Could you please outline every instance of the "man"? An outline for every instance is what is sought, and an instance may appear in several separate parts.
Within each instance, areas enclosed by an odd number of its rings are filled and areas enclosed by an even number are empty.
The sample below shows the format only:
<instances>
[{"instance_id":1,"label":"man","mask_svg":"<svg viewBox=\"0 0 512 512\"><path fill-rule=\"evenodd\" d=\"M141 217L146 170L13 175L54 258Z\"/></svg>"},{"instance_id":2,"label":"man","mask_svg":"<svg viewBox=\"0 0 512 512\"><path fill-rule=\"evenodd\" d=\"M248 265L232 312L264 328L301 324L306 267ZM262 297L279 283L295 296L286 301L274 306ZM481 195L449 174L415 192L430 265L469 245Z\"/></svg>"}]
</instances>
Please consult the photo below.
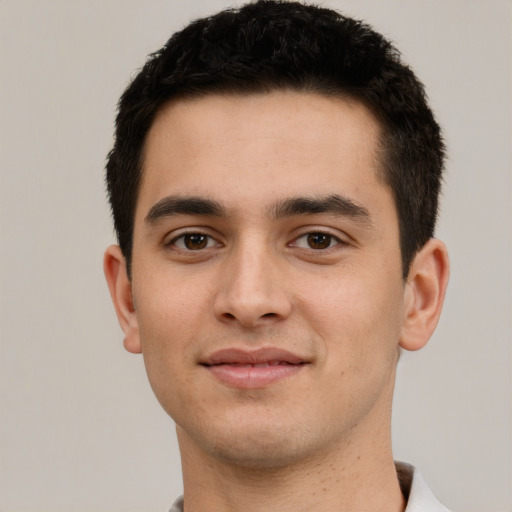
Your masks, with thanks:
<instances>
[{"instance_id":1,"label":"man","mask_svg":"<svg viewBox=\"0 0 512 512\"><path fill-rule=\"evenodd\" d=\"M171 511L441 511L446 509L438 503L413 467L393 461L390 437L391 404L399 349L417 350L426 344L439 319L448 278L448 259L444 244L433 238L444 153L439 127L426 103L423 88L389 42L366 25L326 9L289 2L260 1L192 23L152 56L121 97L114 145L107 164L107 181L119 245L106 249L105 272L128 351L143 354L149 380L160 403L176 423L183 468L184 494Z\"/></svg>"}]
</instances>

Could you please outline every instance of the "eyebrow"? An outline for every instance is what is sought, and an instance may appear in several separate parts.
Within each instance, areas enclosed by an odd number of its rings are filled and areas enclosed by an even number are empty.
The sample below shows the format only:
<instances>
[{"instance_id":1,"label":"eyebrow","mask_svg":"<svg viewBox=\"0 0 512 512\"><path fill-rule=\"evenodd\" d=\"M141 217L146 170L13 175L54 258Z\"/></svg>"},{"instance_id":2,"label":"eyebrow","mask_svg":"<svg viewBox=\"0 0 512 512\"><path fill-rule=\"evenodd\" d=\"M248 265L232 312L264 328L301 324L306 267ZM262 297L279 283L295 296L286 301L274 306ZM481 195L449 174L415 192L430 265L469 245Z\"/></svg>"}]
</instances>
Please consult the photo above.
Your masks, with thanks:
<instances>
[{"instance_id":1,"label":"eyebrow","mask_svg":"<svg viewBox=\"0 0 512 512\"><path fill-rule=\"evenodd\" d=\"M348 198L338 195L332 195L318 198L302 197L290 198L279 202L272 206L271 211L271 215L275 218L279 218L300 215L310 215L326 213L342 217L347 217L371 225L371 217L368 209Z\"/></svg>"},{"instance_id":2,"label":"eyebrow","mask_svg":"<svg viewBox=\"0 0 512 512\"><path fill-rule=\"evenodd\" d=\"M189 197L169 196L162 199L152 206L145 218L145 223L151 225L156 224L159 220L177 215L196 215L203 216L226 217L227 213L226 209L218 202L207 198L199 197Z\"/></svg>"},{"instance_id":3,"label":"eyebrow","mask_svg":"<svg viewBox=\"0 0 512 512\"><path fill-rule=\"evenodd\" d=\"M368 209L346 197L338 195L331 195L324 197L294 197L278 201L269 208L270 216L275 219L300 215L310 215L326 213L341 217L348 217L362 222L371 225L371 219ZM159 220L177 215L189 215L215 217L229 217L228 210L218 202L208 198L192 196L167 196L152 206L145 218L145 224L155 225Z\"/></svg>"}]
</instances>

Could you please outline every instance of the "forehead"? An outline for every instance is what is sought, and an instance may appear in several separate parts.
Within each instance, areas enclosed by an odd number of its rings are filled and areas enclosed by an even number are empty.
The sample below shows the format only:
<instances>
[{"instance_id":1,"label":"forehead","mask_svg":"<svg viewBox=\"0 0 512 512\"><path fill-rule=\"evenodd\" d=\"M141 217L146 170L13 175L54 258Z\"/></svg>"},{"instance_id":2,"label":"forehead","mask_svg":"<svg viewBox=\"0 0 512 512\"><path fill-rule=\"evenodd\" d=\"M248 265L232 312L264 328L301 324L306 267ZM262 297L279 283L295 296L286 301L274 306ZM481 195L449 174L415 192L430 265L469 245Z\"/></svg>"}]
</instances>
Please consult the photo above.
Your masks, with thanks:
<instances>
[{"instance_id":1,"label":"forehead","mask_svg":"<svg viewBox=\"0 0 512 512\"><path fill-rule=\"evenodd\" d=\"M166 105L159 113L148 134L144 150L142 179L137 210L146 209L166 195L192 195L211 196L227 205L245 200L247 205L264 201L269 203L287 196L302 196L306 193L356 195L377 186L383 186L378 178L379 168L377 159L380 128L376 119L364 105L350 98L328 97L316 94L286 91L246 95L213 95L192 99L181 99Z\"/></svg>"}]
</instances>

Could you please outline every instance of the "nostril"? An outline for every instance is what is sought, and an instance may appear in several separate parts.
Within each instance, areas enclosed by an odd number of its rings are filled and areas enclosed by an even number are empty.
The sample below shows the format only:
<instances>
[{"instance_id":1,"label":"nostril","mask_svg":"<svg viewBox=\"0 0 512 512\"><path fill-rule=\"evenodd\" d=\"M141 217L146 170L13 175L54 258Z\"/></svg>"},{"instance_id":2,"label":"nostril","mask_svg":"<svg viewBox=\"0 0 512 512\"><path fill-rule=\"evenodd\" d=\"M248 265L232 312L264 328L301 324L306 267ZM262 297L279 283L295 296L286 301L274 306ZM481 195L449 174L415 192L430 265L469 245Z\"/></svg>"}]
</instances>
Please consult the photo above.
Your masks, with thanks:
<instances>
[{"instance_id":1,"label":"nostril","mask_svg":"<svg viewBox=\"0 0 512 512\"><path fill-rule=\"evenodd\" d=\"M222 314L223 319L230 320L230 321L235 320L238 318L235 314L227 312L226 312ZM275 313L267 313L262 315L258 318L272 319L277 318L279 315Z\"/></svg>"}]
</instances>

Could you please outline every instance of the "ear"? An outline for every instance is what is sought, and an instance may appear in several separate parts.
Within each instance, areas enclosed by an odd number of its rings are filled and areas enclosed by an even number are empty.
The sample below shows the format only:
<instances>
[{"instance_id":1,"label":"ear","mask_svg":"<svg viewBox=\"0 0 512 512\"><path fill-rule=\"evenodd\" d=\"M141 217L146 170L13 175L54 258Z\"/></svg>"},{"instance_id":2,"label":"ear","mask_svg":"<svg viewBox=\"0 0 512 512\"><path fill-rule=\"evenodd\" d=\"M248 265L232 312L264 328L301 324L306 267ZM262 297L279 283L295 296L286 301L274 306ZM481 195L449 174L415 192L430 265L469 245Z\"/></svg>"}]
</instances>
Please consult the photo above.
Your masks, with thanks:
<instances>
[{"instance_id":1,"label":"ear","mask_svg":"<svg viewBox=\"0 0 512 512\"><path fill-rule=\"evenodd\" d=\"M406 283L404 321L399 341L400 347L412 351L422 348L428 341L436 327L441 313L449 276L449 261L446 247L440 240L430 239L416 255L412 263Z\"/></svg>"},{"instance_id":2,"label":"ear","mask_svg":"<svg viewBox=\"0 0 512 512\"><path fill-rule=\"evenodd\" d=\"M113 245L106 249L104 257L104 272L109 288L111 297L115 308L119 323L125 335L124 344L125 349L132 353L141 353L141 346L137 318L134 306L131 285L127 272L126 262L119 245Z\"/></svg>"}]
</instances>

